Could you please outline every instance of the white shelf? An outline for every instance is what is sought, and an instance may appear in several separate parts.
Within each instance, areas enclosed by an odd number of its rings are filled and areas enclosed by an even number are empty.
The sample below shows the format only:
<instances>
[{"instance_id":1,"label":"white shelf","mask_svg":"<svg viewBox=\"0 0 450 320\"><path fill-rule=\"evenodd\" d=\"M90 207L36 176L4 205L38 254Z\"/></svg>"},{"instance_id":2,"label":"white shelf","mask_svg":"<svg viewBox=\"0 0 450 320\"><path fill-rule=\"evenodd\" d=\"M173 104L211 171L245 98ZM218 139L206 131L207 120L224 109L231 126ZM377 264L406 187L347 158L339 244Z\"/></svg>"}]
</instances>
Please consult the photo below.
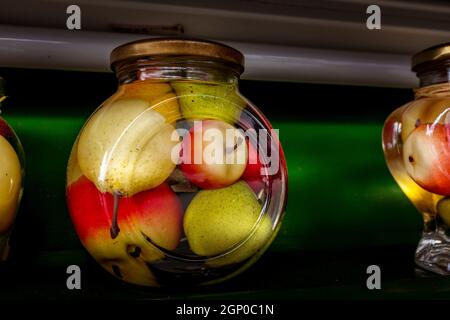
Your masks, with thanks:
<instances>
[{"instance_id":1,"label":"white shelf","mask_svg":"<svg viewBox=\"0 0 450 320\"><path fill-rule=\"evenodd\" d=\"M282 0L240 0L216 1L197 0L185 1L178 0L128 1L123 0L97 1L77 0L76 4L82 9L82 31L65 31L66 7L75 2L62 0L33 1L29 0L2 0L0 19L4 25L0 25L0 66L99 71L109 71L109 53L115 46L131 40L146 38L164 33L175 33L184 30L184 35L220 41L236 47L246 55L247 67L243 77L247 79L293 81L403 87L417 86L415 75L410 70L410 57L414 53L429 46L450 40L450 5L436 1L377 1L382 11L382 29L372 31L365 28L365 8L372 2L361 0L324 0L320 1ZM148 29L151 34L147 35L115 32L118 26L134 29Z\"/></svg>"}]
</instances>

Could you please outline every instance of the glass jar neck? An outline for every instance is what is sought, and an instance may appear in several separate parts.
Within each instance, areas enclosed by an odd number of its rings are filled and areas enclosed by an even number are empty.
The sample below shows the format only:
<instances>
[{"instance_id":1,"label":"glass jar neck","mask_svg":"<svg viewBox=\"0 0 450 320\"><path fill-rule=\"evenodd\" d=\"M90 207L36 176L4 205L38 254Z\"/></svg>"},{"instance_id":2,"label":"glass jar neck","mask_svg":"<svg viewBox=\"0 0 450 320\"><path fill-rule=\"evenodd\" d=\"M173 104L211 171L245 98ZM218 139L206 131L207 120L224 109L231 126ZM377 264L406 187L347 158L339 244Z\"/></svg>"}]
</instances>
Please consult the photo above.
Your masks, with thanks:
<instances>
[{"instance_id":1,"label":"glass jar neck","mask_svg":"<svg viewBox=\"0 0 450 320\"><path fill-rule=\"evenodd\" d=\"M450 97L450 82L446 82L444 83L440 83L421 87L415 90L415 99L434 97Z\"/></svg>"},{"instance_id":2,"label":"glass jar neck","mask_svg":"<svg viewBox=\"0 0 450 320\"><path fill-rule=\"evenodd\" d=\"M118 79L120 85L136 81L149 80L157 80L166 81L183 80L206 81L221 84L236 85L237 87L240 73L237 67L220 62L189 57L175 57L163 58L159 57L155 58L142 59L131 61L126 61L114 66L114 70Z\"/></svg>"}]
</instances>

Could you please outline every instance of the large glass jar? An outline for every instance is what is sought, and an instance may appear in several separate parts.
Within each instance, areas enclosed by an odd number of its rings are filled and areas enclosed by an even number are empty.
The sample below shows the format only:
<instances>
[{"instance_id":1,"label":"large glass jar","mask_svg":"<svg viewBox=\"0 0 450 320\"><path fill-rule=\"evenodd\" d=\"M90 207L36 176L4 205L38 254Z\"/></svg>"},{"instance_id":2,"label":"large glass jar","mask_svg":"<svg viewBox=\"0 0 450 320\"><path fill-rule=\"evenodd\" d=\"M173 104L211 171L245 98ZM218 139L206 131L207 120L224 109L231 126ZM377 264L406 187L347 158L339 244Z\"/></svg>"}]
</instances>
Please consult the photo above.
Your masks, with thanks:
<instances>
[{"instance_id":1,"label":"large glass jar","mask_svg":"<svg viewBox=\"0 0 450 320\"><path fill-rule=\"evenodd\" d=\"M103 103L86 122L74 144L68 165L67 178L67 199L72 221L83 245L102 267L117 277L130 283L148 286L178 286L214 283L236 275L254 263L267 248L278 232L285 207L287 192L287 174L285 161L277 133L259 110L238 92L239 77L243 70L244 57L239 51L221 44L203 41L172 39L154 39L127 43L113 50L110 63L119 81L118 91Z\"/></svg>"},{"instance_id":2,"label":"large glass jar","mask_svg":"<svg viewBox=\"0 0 450 320\"><path fill-rule=\"evenodd\" d=\"M4 119L0 116L0 261L6 260L9 250L9 237L12 230L13 224L22 194L22 186L24 170L23 151L19 140L13 130ZM0 77L0 106L6 97L4 89L4 80Z\"/></svg>"},{"instance_id":3,"label":"large glass jar","mask_svg":"<svg viewBox=\"0 0 450 320\"><path fill-rule=\"evenodd\" d=\"M413 57L413 68L420 80L420 87L415 90L415 100L394 111L386 120L383 131L383 146L387 163L392 174L403 191L422 214L424 223L424 230L415 255L415 261L418 266L433 272L446 275L450 274L450 98L450 44L448 43L424 50Z\"/></svg>"}]
</instances>

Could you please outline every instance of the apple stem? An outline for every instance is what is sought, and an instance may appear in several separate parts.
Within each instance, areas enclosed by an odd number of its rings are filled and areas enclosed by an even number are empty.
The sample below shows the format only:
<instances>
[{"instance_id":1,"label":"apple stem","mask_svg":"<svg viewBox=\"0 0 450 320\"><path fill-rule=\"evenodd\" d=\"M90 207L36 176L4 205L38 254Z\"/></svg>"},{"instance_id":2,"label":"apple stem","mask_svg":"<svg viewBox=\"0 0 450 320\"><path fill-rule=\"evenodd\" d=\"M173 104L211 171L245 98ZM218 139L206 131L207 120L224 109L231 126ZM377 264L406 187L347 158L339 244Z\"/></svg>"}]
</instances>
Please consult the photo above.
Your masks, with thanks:
<instances>
[{"instance_id":1,"label":"apple stem","mask_svg":"<svg viewBox=\"0 0 450 320\"><path fill-rule=\"evenodd\" d=\"M118 211L119 201L121 197L121 193L119 192L114 192L114 200L113 217L112 226L111 224L110 232L111 238L114 239L119 235L120 231L120 229L118 225Z\"/></svg>"}]
</instances>

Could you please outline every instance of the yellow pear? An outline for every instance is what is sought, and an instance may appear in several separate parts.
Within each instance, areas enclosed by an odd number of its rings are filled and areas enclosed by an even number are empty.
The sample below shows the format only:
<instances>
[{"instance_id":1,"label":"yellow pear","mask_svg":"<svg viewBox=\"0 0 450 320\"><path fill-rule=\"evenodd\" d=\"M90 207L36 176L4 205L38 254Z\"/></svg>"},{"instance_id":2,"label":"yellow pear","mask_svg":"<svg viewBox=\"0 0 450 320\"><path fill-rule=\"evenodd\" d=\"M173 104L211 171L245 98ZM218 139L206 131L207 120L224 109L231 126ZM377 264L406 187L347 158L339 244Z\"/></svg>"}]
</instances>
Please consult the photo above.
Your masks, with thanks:
<instances>
[{"instance_id":1,"label":"yellow pear","mask_svg":"<svg viewBox=\"0 0 450 320\"><path fill-rule=\"evenodd\" d=\"M11 227L18 205L20 196L22 179L21 174L21 168L20 161L15 151L9 142L4 137L0 135L0 234L5 232Z\"/></svg>"},{"instance_id":2,"label":"yellow pear","mask_svg":"<svg viewBox=\"0 0 450 320\"><path fill-rule=\"evenodd\" d=\"M100 264L106 270L124 281L135 284L154 287L159 286L158 281L148 266L149 263L162 259L164 256L161 252L148 243L142 235L138 235L134 230L125 225L116 239L111 239L107 229L99 229L96 236L85 240L84 244L90 253Z\"/></svg>"},{"instance_id":3,"label":"yellow pear","mask_svg":"<svg viewBox=\"0 0 450 320\"><path fill-rule=\"evenodd\" d=\"M172 150L178 143L178 139L171 139L175 129L159 112L153 110L147 101L138 99L121 99L103 106L94 113L83 128L78 141L78 160L79 166L84 175L96 185L101 192L118 193L126 196L130 196L142 191L150 189L157 186L167 179L174 169L176 164L171 157Z\"/></svg>"},{"instance_id":4,"label":"yellow pear","mask_svg":"<svg viewBox=\"0 0 450 320\"><path fill-rule=\"evenodd\" d=\"M265 214L260 218L262 207L252 190L245 181L240 181L232 185L224 188L200 191L192 200L186 210L184 221L184 228L191 250L195 253L202 256L214 256L226 254L210 260L209 265L218 266L240 262L250 257L265 245L272 233L272 226L270 218Z\"/></svg>"},{"instance_id":5,"label":"yellow pear","mask_svg":"<svg viewBox=\"0 0 450 320\"><path fill-rule=\"evenodd\" d=\"M168 83L156 82L153 80L145 80L141 81L137 81L127 84L120 85L119 91L117 95L118 99L139 99L147 101L152 109L159 112L166 118L168 122L173 122L181 118L180 110L177 98L172 88Z\"/></svg>"},{"instance_id":6,"label":"yellow pear","mask_svg":"<svg viewBox=\"0 0 450 320\"><path fill-rule=\"evenodd\" d=\"M73 183L77 181L83 174L79 166L77 157L78 149L78 140L77 140L72 148L68 162L66 173L66 185L69 186Z\"/></svg>"}]
</instances>

